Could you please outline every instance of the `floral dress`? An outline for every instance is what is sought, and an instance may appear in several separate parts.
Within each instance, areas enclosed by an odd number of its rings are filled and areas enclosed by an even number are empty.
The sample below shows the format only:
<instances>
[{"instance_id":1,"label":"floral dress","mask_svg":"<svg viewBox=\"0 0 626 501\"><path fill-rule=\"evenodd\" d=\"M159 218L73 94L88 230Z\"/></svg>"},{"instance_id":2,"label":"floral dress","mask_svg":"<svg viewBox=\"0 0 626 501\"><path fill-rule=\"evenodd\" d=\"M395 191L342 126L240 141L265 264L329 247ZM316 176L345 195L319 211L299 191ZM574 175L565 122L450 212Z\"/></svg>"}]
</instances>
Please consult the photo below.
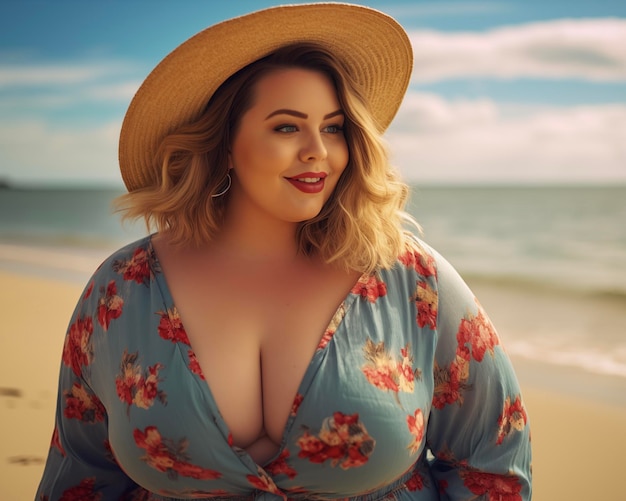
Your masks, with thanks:
<instances>
[{"instance_id":1,"label":"floral dress","mask_svg":"<svg viewBox=\"0 0 626 501\"><path fill-rule=\"evenodd\" d=\"M63 349L56 418L48 461L35 499L51 501L205 499L251 500L324 499L379 500L526 500L531 498L531 455L529 425L516 377L495 331L479 303L455 271L442 257L416 238L393 266L361 277L343 301L321 339L299 386L277 455L265 465L256 464L246 452L236 446L201 371L148 236L116 252L99 267L84 290L69 325Z\"/></svg>"}]
</instances>

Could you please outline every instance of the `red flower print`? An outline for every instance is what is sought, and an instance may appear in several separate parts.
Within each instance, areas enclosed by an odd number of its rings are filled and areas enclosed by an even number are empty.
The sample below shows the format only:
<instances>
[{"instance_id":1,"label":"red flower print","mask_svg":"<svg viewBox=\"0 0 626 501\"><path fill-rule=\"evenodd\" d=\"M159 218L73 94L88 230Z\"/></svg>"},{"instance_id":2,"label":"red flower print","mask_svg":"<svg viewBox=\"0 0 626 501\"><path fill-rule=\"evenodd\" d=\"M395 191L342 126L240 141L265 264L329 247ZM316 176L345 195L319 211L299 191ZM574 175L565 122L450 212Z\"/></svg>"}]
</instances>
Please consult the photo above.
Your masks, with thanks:
<instances>
[{"instance_id":1,"label":"red flower print","mask_svg":"<svg viewBox=\"0 0 626 501\"><path fill-rule=\"evenodd\" d=\"M464 347L468 342L471 346L471 353L473 358L478 362L482 361L487 350L493 357L494 351L494 347L499 344L499 340L494 328L481 307L479 306L477 315L475 316L468 314L461 320L457 334L457 339L459 347Z\"/></svg>"},{"instance_id":2,"label":"red flower print","mask_svg":"<svg viewBox=\"0 0 626 501\"><path fill-rule=\"evenodd\" d=\"M134 429L133 436L137 446L146 450L147 454L141 458L144 461L151 467L161 472L165 472L174 471L173 467L176 461L174 456L163 441L159 432L155 426L150 426L145 428L144 432L138 429Z\"/></svg>"},{"instance_id":3,"label":"red flower print","mask_svg":"<svg viewBox=\"0 0 626 501\"><path fill-rule=\"evenodd\" d=\"M420 491L424 488L425 480L419 472L415 471L413 475L405 482L406 489L412 492L416 491Z\"/></svg>"},{"instance_id":4,"label":"red flower print","mask_svg":"<svg viewBox=\"0 0 626 501\"><path fill-rule=\"evenodd\" d=\"M303 395L299 393L297 393L292 404L292 407L290 413L291 417L296 415L303 400Z\"/></svg>"},{"instance_id":5,"label":"red flower print","mask_svg":"<svg viewBox=\"0 0 626 501\"><path fill-rule=\"evenodd\" d=\"M204 500L213 499L220 500L229 499L232 497L232 493L222 489L212 489L209 491L186 488L182 489L159 489L158 495L167 497L167 499L171 498L182 499L199 499ZM139 499L138 501L154 501L155 499L151 493L146 491L148 496L149 497ZM136 501L135 499L127 500L126 499L120 501Z\"/></svg>"},{"instance_id":6,"label":"red flower print","mask_svg":"<svg viewBox=\"0 0 626 501\"><path fill-rule=\"evenodd\" d=\"M95 492L95 478L87 478L82 480L79 485L69 488L63 492L59 500L60 501L100 501L102 498L102 494Z\"/></svg>"},{"instance_id":7,"label":"red flower print","mask_svg":"<svg viewBox=\"0 0 626 501\"><path fill-rule=\"evenodd\" d=\"M110 462L119 466L119 463L118 463L112 448L109 440L105 439L103 443L103 444L105 451L105 455L106 459L110 461Z\"/></svg>"},{"instance_id":8,"label":"red flower print","mask_svg":"<svg viewBox=\"0 0 626 501\"><path fill-rule=\"evenodd\" d=\"M324 332L324 333L317 347L317 350L323 350L328 344L334 335L335 331L328 329Z\"/></svg>"},{"instance_id":9,"label":"red flower print","mask_svg":"<svg viewBox=\"0 0 626 501\"><path fill-rule=\"evenodd\" d=\"M336 311L331 321L323 335L318 344L317 350L323 350L328 344L334 335L339 325L342 321L345 316L346 311L345 307L345 303L342 303Z\"/></svg>"},{"instance_id":10,"label":"red flower print","mask_svg":"<svg viewBox=\"0 0 626 501\"><path fill-rule=\"evenodd\" d=\"M101 402L95 395L88 393L84 387L80 383L75 382L70 390L64 392L66 404L63 412L65 417L69 419L77 419L89 423L100 422L104 420L105 410Z\"/></svg>"},{"instance_id":11,"label":"red flower print","mask_svg":"<svg viewBox=\"0 0 626 501\"><path fill-rule=\"evenodd\" d=\"M438 451L434 453L437 459L442 462L453 464L455 468L462 467L467 467L467 461L463 460L464 461L457 461L453 452L446 446Z\"/></svg>"},{"instance_id":12,"label":"red flower print","mask_svg":"<svg viewBox=\"0 0 626 501\"><path fill-rule=\"evenodd\" d=\"M86 366L90 364L93 358L93 353L91 341L91 337L93 332L93 323L91 317L82 318L78 317L74 323L70 325L68 333L66 337L63 349L63 363L71 367L76 377L81 375L82 366Z\"/></svg>"},{"instance_id":13,"label":"red flower print","mask_svg":"<svg viewBox=\"0 0 626 501\"><path fill-rule=\"evenodd\" d=\"M399 385L400 391L411 393L414 391L414 381L421 379L421 371L413 366L414 361L408 344L400 350L401 356L401 360L397 365Z\"/></svg>"},{"instance_id":14,"label":"red flower print","mask_svg":"<svg viewBox=\"0 0 626 501\"><path fill-rule=\"evenodd\" d=\"M504 438L515 430L522 431L526 425L527 421L527 414L519 394L511 404L511 397L507 397L505 401L502 414L498 417L498 423L499 429L497 441L498 445L502 444Z\"/></svg>"},{"instance_id":15,"label":"red flower print","mask_svg":"<svg viewBox=\"0 0 626 501\"><path fill-rule=\"evenodd\" d=\"M219 478L220 474L212 470L204 468L185 462L175 462L173 468L180 475L185 477L198 479L203 480L210 480L214 479Z\"/></svg>"},{"instance_id":16,"label":"red flower print","mask_svg":"<svg viewBox=\"0 0 626 501\"><path fill-rule=\"evenodd\" d=\"M186 451L189 442L184 438L177 442L171 440L163 439L158 429L154 426L147 426L143 432L139 429L134 430L133 435L136 445L141 448L146 450L146 455L141 457L149 466L163 473L167 473L168 477L174 480L181 476L192 478L207 480L217 479L221 477L221 473L210 469L200 467L189 463Z\"/></svg>"},{"instance_id":17,"label":"red flower print","mask_svg":"<svg viewBox=\"0 0 626 501\"><path fill-rule=\"evenodd\" d=\"M433 400L433 407L440 409L447 405L457 402L460 406L463 401L463 392L472 387L466 383L469 379L470 362L472 358L478 362L482 361L487 351L493 356L495 346L500 343L494 328L478 304L478 312L476 316L469 314L461 320L457 333L457 348L455 360L451 364L449 368L441 368L435 362L435 386Z\"/></svg>"},{"instance_id":18,"label":"red flower print","mask_svg":"<svg viewBox=\"0 0 626 501\"><path fill-rule=\"evenodd\" d=\"M290 455L289 451L285 449L281 453L278 458L271 462L265 469L270 475L275 476L282 474L286 475L290 479L294 479L297 475L296 470L291 467L287 464L287 460Z\"/></svg>"},{"instance_id":19,"label":"red flower print","mask_svg":"<svg viewBox=\"0 0 626 501\"><path fill-rule=\"evenodd\" d=\"M83 300L87 300L90 296L93 290L94 286L94 281L92 280L89 285L85 291L85 293L83 296Z\"/></svg>"},{"instance_id":20,"label":"red flower print","mask_svg":"<svg viewBox=\"0 0 626 501\"><path fill-rule=\"evenodd\" d=\"M448 486L449 485L447 480L439 480L438 483L438 492L443 495L443 494L447 494L446 493Z\"/></svg>"},{"instance_id":21,"label":"red flower print","mask_svg":"<svg viewBox=\"0 0 626 501\"><path fill-rule=\"evenodd\" d=\"M141 368L138 364L138 354L136 353L130 354L125 350L122 357L122 361L120 365L120 371L115 380L117 393L120 400L130 406L133 402L136 389L139 384L141 377Z\"/></svg>"},{"instance_id":22,"label":"red flower print","mask_svg":"<svg viewBox=\"0 0 626 501\"><path fill-rule=\"evenodd\" d=\"M107 330L112 319L117 319L121 315L124 302L122 298L117 295L117 289L115 281L111 280L107 286L106 290L101 286L97 312L98 314L98 321L105 331Z\"/></svg>"},{"instance_id":23,"label":"red flower print","mask_svg":"<svg viewBox=\"0 0 626 501\"><path fill-rule=\"evenodd\" d=\"M150 264L153 259L151 253L147 250L140 247L135 250L132 257L127 260L118 260L113 263L113 270L122 275L125 281L130 281L132 280L139 284L147 285L149 283L151 276Z\"/></svg>"},{"instance_id":24,"label":"red flower print","mask_svg":"<svg viewBox=\"0 0 626 501\"><path fill-rule=\"evenodd\" d=\"M150 501L151 493L142 487L138 486L133 490L122 495L119 499L119 501Z\"/></svg>"},{"instance_id":25,"label":"red flower print","mask_svg":"<svg viewBox=\"0 0 626 501\"><path fill-rule=\"evenodd\" d=\"M158 397L162 404L166 404L166 396L164 392L158 389L158 383L162 381L158 377L159 371L164 367L158 363L147 368L147 372L140 380L137 386L137 391L133 401L139 408L147 409L152 406L154 400Z\"/></svg>"},{"instance_id":26,"label":"red flower print","mask_svg":"<svg viewBox=\"0 0 626 501\"><path fill-rule=\"evenodd\" d=\"M128 413L132 404L140 408L147 409L151 407L157 398L163 405L167 405L167 397L164 391L158 389L158 384L162 381L159 377L159 371L163 369L163 365L159 363L149 367L144 371L138 361L138 352L130 354L125 350L123 354L119 372L115 381L117 394L121 401L127 404L127 411Z\"/></svg>"},{"instance_id":27,"label":"red flower print","mask_svg":"<svg viewBox=\"0 0 626 501\"><path fill-rule=\"evenodd\" d=\"M377 299L386 295L387 291L386 284L375 273L370 275L363 275L352 289L350 293L358 295L372 303L376 302Z\"/></svg>"},{"instance_id":28,"label":"red flower print","mask_svg":"<svg viewBox=\"0 0 626 501\"><path fill-rule=\"evenodd\" d=\"M201 379L206 380L199 363L193 350L189 349L188 352L188 356L190 361L189 365L189 369Z\"/></svg>"},{"instance_id":29,"label":"red flower print","mask_svg":"<svg viewBox=\"0 0 626 501\"><path fill-rule=\"evenodd\" d=\"M414 389L414 380L421 378L421 372L417 369L413 369L413 359L408 345L401 349L401 356L400 360L395 360L385 348L384 340L378 343L374 343L371 339L368 339L364 348L365 363L361 369L369 383L381 390L394 392L396 399L399 404L398 393L399 391L411 393Z\"/></svg>"},{"instance_id":30,"label":"red flower print","mask_svg":"<svg viewBox=\"0 0 626 501\"><path fill-rule=\"evenodd\" d=\"M367 462L375 446L375 441L367 432L364 425L360 422L358 414L346 415L336 411L332 417L326 418L318 435L311 435L307 429L298 440L297 445L301 448L298 457L307 459L313 463L323 463L329 459L333 467L338 465L343 469L347 469L362 466Z\"/></svg>"},{"instance_id":31,"label":"red flower print","mask_svg":"<svg viewBox=\"0 0 626 501\"><path fill-rule=\"evenodd\" d=\"M329 458L327 454L320 454L325 448L325 444L317 437L310 434L306 430L298 440L297 443L301 449L298 457L307 457L311 462L318 463L322 463Z\"/></svg>"},{"instance_id":32,"label":"red flower print","mask_svg":"<svg viewBox=\"0 0 626 501\"><path fill-rule=\"evenodd\" d=\"M407 447L412 455L413 454L417 453L422 442L424 435L424 428L425 426L423 413L421 409L416 409L413 416L409 415L407 417L407 423L409 431L412 435L412 439L411 443Z\"/></svg>"},{"instance_id":33,"label":"red flower print","mask_svg":"<svg viewBox=\"0 0 626 501\"><path fill-rule=\"evenodd\" d=\"M460 475L466 487L473 493L477 495L484 496L487 501L523 501L520 493L522 487L517 476L511 475L501 475L477 471L470 468L460 470Z\"/></svg>"},{"instance_id":34,"label":"red flower print","mask_svg":"<svg viewBox=\"0 0 626 501\"><path fill-rule=\"evenodd\" d=\"M118 377L116 380L116 390L117 394L121 401L127 404L128 406L132 404L133 400L133 384L126 380Z\"/></svg>"},{"instance_id":35,"label":"red flower print","mask_svg":"<svg viewBox=\"0 0 626 501\"><path fill-rule=\"evenodd\" d=\"M399 390L398 384L394 381L392 369L390 366L384 366L377 368L369 366L361 368L369 383L382 390L390 390L397 393Z\"/></svg>"},{"instance_id":36,"label":"red flower print","mask_svg":"<svg viewBox=\"0 0 626 501\"><path fill-rule=\"evenodd\" d=\"M423 327L427 325L432 329L436 329L436 325L438 310L438 293L427 283L421 280L417 285L416 289L411 299L415 302L417 310L417 315L416 319L419 326Z\"/></svg>"},{"instance_id":37,"label":"red flower print","mask_svg":"<svg viewBox=\"0 0 626 501\"><path fill-rule=\"evenodd\" d=\"M442 409L445 405L456 403L462 406L463 400L463 392L472 388L466 382L468 378L469 374L468 370L469 362L457 355L455 361L451 363L450 368L441 368L435 361L434 376L435 385L433 399L433 408Z\"/></svg>"},{"instance_id":38,"label":"red flower print","mask_svg":"<svg viewBox=\"0 0 626 501\"><path fill-rule=\"evenodd\" d=\"M247 479L250 484L257 489L274 494L281 496L285 501L287 497L283 495L279 489L273 481L267 474L264 470L259 467L257 471L258 476L251 475L247 475Z\"/></svg>"},{"instance_id":39,"label":"red flower print","mask_svg":"<svg viewBox=\"0 0 626 501\"><path fill-rule=\"evenodd\" d=\"M58 428L55 426L52 437L51 442L51 447L55 447L60 452L62 456L66 456L66 452L63 447L61 443Z\"/></svg>"},{"instance_id":40,"label":"red flower print","mask_svg":"<svg viewBox=\"0 0 626 501\"><path fill-rule=\"evenodd\" d=\"M429 254L416 242L412 242L407 246L407 250L403 254L399 256L399 260L407 267L412 267L421 275L425 277L436 276L437 272L434 258Z\"/></svg>"},{"instance_id":41,"label":"red flower print","mask_svg":"<svg viewBox=\"0 0 626 501\"><path fill-rule=\"evenodd\" d=\"M190 346L190 343L177 310L175 306L173 308L157 312L157 314L161 316L161 319L158 328L159 335L164 339L169 340L175 343L179 342Z\"/></svg>"}]
</instances>

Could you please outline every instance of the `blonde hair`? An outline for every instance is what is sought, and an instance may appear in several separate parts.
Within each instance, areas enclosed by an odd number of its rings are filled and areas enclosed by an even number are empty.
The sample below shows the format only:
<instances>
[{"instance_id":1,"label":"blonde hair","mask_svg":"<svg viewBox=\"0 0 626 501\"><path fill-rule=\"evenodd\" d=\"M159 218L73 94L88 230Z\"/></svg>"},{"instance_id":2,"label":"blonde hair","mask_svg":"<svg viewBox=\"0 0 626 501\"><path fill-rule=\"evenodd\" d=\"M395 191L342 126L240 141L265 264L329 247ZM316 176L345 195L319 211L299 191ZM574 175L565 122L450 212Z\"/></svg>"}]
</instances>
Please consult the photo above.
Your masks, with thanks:
<instances>
[{"instance_id":1,"label":"blonde hair","mask_svg":"<svg viewBox=\"0 0 626 501\"><path fill-rule=\"evenodd\" d=\"M198 245L210 241L220 229L227 205L228 195L211 197L222 190L228 171L228 150L242 116L252 105L255 84L271 71L291 67L298 67L321 72L329 76L335 86L340 104L345 114L344 132L349 150L349 161L333 193L317 216L298 225L296 235L299 251L307 255L316 254L328 263L336 263L347 269L367 272L392 266L405 247L405 221L419 227L404 210L409 189L389 163L387 149L365 101L348 71L325 49L312 43L301 43L285 47L245 67L230 77L215 93L197 120L181 127L164 138L157 153L156 163L159 167L154 184L123 195L114 203L125 219L134 219L143 217L149 230L153 227L170 235L172 243Z\"/></svg>"}]
</instances>

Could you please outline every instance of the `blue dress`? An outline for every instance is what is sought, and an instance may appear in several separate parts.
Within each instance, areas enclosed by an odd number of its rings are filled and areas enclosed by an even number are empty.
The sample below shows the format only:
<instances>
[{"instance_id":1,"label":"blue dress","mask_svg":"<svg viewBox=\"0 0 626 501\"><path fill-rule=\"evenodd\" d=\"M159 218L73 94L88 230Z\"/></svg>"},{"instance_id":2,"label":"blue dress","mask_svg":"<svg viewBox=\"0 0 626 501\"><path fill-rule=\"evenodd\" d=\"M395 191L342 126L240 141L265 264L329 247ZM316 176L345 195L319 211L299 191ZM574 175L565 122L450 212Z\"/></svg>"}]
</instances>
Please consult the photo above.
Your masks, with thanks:
<instances>
[{"instance_id":1,"label":"blue dress","mask_svg":"<svg viewBox=\"0 0 626 501\"><path fill-rule=\"evenodd\" d=\"M311 499L395 500L527 500L531 498L531 451L528 419L514 371L493 327L477 300L451 266L421 240L412 241L393 267L362 276L339 307L321 339L299 386L277 455L265 465L257 465L247 453L236 446L201 371L154 252L149 236L114 253L94 274L81 297L69 325L63 349L55 426L46 467L35 499L48 501L206 499L251 500Z\"/></svg>"}]
</instances>

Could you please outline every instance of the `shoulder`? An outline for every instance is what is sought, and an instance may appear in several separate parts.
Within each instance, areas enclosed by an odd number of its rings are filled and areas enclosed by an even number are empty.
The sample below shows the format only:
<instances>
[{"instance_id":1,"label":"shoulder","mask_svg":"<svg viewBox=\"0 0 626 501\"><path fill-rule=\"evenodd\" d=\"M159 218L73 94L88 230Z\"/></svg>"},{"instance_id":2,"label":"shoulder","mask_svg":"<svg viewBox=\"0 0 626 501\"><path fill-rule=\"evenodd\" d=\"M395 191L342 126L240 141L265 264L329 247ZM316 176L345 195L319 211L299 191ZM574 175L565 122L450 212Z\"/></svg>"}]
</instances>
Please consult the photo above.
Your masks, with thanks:
<instances>
[{"instance_id":1,"label":"shoulder","mask_svg":"<svg viewBox=\"0 0 626 501\"><path fill-rule=\"evenodd\" d=\"M113 330L151 315L155 309L154 300L161 306L159 284L156 282L160 269L151 245L151 237L148 236L120 248L103 261L91 277L79 301L74 315L76 319L88 319L95 327L100 326L103 333ZM156 287L158 294L153 293Z\"/></svg>"},{"instance_id":2,"label":"shoulder","mask_svg":"<svg viewBox=\"0 0 626 501\"><path fill-rule=\"evenodd\" d=\"M439 267L438 260L441 256L422 240L411 233L407 233L400 253L391 267L385 268L378 268L371 276L379 283L383 284L387 300L397 304L406 302L407 296L412 301L426 290L430 296L437 295Z\"/></svg>"},{"instance_id":3,"label":"shoulder","mask_svg":"<svg viewBox=\"0 0 626 501\"><path fill-rule=\"evenodd\" d=\"M398 257L396 267L403 269L412 269L424 277L437 277L438 271L438 260L441 256L422 240L415 235L410 233L406 233L403 250Z\"/></svg>"},{"instance_id":4,"label":"shoulder","mask_svg":"<svg viewBox=\"0 0 626 501\"><path fill-rule=\"evenodd\" d=\"M463 280L452 264L435 249L423 240L415 235L407 232L403 251L399 256L397 261L396 268L412 270L425 279L429 279L439 287L453 286L458 287L465 288L466 286Z\"/></svg>"},{"instance_id":5,"label":"shoulder","mask_svg":"<svg viewBox=\"0 0 626 501\"><path fill-rule=\"evenodd\" d=\"M118 297L119 291L124 290L128 293L130 287L136 285L142 288L149 288L151 282L159 271L159 266L151 245L151 237L147 236L131 243L115 251L102 262L91 276L86 286L78 306L80 310L98 308L102 306L103 302L109 302L111 298Z\"/></svg>"},{"instance_id":6,"label":"shoulder","mask_svg":"<svg viewBox=\"0 0 626 501\"><path fill-rule=\"evenodd\" d=\"M414 234L407 233L402 253L398 257L394 267L379 271L389 288L393 288L394 284L404 289L408 287L420 293L426 291L436 294L438 298L450 302L461 300L466 301L468 297L474 297L469 288L452 264L430 245Z\"/></svg>"},{"instance_id":7,"label":"shoulder","mask_svg":"<svg viewBox=\"0 0 626 501\"><path fill-rule=\"evenodd\" d=\"M93 275L92 280L113 279L120 278L126 281L134 281L138 283L147 285L158 266L158 262L151 244L151 236L147 236L128 244L114 252L110 255L102 262Z\"/></svg>"},{"instance_id":8,"label":"shoulder","mask_svg":"<svg viewBox=\"0 0 626 501\"><path fill-rule=\"evenodd\" d=\"M378 270L380 274L390 280L405 280L409 279L422 280L426 280L435 284L438 278L440 261L444 259L435 250L414 234L406 232L401 251L392 267Z\"/></svg>"}]
</instances>

